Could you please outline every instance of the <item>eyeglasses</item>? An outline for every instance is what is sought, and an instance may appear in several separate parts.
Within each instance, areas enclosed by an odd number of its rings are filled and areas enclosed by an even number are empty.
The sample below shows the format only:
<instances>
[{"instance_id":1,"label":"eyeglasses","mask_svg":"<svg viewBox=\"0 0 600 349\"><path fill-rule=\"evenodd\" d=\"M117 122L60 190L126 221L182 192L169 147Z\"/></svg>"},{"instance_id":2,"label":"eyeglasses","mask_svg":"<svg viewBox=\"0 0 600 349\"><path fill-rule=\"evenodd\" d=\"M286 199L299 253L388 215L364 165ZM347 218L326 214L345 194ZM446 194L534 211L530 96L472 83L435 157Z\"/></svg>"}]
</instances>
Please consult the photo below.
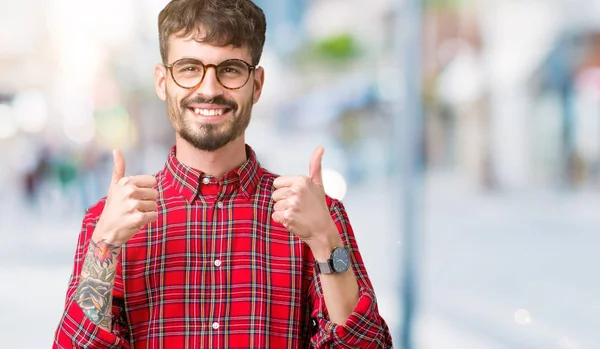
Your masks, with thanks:
<instances>
[{"instance_id":1,"label":"eyeglasses","mask_svg":"<svg viewBox=\"0 0 600 349\"><path fill-rule=\"evenodd\" d=\"M174 82L180 87L187 89L195 88L201 84L209 67L213 67L216 73L216 77L219 83L224 87L231 90L240 89L249 81L250 73L257 68L249 64L244 61L236 59L232 59L221 62L217 65L211 64L204 64L199 60L188 58L184 58L163 66L169 69Z\"/></svg>"}]
</instances>

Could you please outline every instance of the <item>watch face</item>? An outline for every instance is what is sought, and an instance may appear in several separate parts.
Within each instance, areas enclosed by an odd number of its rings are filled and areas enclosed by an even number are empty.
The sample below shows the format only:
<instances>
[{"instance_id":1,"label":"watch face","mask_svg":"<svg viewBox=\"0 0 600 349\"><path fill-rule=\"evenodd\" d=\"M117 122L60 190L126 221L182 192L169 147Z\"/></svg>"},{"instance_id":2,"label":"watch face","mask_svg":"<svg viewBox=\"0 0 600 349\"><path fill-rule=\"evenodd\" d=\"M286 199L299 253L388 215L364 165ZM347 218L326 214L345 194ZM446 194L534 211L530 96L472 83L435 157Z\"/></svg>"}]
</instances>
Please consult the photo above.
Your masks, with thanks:
<instances>
[{"instance_id":1,"label":"watch face","mask_svg":"<svg viewBox=\"0 0 600 349\"><path fill-rule=\"evenodd\" d=\"M342 248L337 248L333 250L332 256L332 260L333 268L336 273L342 273L348 270L350 263L349 253L345 248L341 247Z\"/></svg>"}]
</instances>

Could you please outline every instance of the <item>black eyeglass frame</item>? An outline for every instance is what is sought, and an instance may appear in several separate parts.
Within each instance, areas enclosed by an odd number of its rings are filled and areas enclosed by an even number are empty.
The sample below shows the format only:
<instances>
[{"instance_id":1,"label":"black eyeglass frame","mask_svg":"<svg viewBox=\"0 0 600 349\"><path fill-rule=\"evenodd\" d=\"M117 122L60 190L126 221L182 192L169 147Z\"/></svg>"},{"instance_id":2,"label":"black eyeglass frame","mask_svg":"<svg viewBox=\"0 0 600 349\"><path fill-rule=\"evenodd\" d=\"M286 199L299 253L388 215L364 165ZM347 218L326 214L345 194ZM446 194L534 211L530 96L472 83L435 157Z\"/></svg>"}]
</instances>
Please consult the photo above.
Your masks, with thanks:
<instances>
[{"instance_id":1,"label":"black eyeglass frame","mask_svg":"<svg viewBox=\"0 0 600 349\"><path fill-rule=\"evenodd\" d=\"M231 88L224 85L220 80L218 74L215 74L215 76L220 85L229 90L237 90L243 88L248 82L250 78L252 72L256 70L256 66L251 65L243 60L239 59L229 59L222 62L218 64L205 64L197 59L189 58L182 58L170 64L163 64L164 67L168 69L173 80L176 84L178 86L185 89L192 89L196 88L201 85L206 75L206 73L210 67L214 68L216 73L218 71L217 68L222 64L229 62L240 62L244 64L248 69L248 76L245 82L240 86L235 88ZM182 86L174 77L173 68L176 64L184 60L188 60L198 62L203 68L203 74L199 82L195 86L189 87Z\"/></svg>"}]
</instances>

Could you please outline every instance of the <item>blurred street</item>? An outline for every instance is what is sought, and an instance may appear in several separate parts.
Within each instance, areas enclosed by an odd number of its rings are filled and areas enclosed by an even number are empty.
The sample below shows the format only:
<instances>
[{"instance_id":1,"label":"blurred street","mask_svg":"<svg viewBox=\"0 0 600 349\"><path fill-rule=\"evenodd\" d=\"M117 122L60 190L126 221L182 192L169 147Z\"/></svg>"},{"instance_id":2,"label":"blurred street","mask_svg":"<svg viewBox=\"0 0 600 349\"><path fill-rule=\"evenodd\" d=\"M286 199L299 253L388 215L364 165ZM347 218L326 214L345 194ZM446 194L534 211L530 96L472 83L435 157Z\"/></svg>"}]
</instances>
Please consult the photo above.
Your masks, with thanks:
<instances>
[{"instance_id":1,"label":"blurred street","mask_svg":"<svg viewBox=\"0 0 600 349\"><path fill-rule=\"evenodd\" d=\"M597 330L600 326L600 281L594 274L595 266L600 265L600 256L597 252L600 240L597 228L600 224L600 195L588 194L561 195L554 193L490 194L482 195L470 190L457 180L444 176L430 176L426 182L423 252L419 323L417 329L418 348L427 349L461 348L490 349L579 349L600 347L600 339ZM54 206L50 209L63 213L65 218L52 220L23 217L16 222L14 213L24 208L15 205L9 210L2 210L0 230L2 240L11 247L0 256L0 277L6 281L0 303L0 335L4 338L3 348L39 348L48 347L62 311L62 304L71 266L80 217L68 213L69 207ZM390 244L397 236L388 183L374 182L368 185L352 188L344 200L369 272L378 295L381 313L393 329L398 325L399 297L393 291L398 269L393 263L396 246Z\"/></svg>"}]
</instances>

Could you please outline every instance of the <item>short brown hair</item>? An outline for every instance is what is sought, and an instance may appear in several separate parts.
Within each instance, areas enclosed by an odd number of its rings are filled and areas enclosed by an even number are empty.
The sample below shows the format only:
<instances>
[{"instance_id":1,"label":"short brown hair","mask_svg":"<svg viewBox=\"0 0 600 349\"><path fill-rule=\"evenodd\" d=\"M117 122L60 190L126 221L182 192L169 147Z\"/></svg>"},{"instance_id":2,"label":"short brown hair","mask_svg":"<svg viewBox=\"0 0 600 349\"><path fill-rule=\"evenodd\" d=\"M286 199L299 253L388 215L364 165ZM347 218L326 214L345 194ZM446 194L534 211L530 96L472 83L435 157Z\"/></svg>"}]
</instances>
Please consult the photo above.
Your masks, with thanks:
<instances>
[{"instance_id":1,"label":"short brown hair","mask_svg":"<svg viewBox=\"0 0 600 349\"><path fill-rule=\"evenodd\" d=\"M261 57L265 40L266 24L265 16L262 10L250 0L171 0L159 15L158 20L160 51L163 63L167 63L168 41L171 35L176 34L185 37L193 33L198 41L221 46L248 47L252 57L252 64L257 66ZM201 28L203 36L199 37Z\"/></svg>"}]
</instances>

